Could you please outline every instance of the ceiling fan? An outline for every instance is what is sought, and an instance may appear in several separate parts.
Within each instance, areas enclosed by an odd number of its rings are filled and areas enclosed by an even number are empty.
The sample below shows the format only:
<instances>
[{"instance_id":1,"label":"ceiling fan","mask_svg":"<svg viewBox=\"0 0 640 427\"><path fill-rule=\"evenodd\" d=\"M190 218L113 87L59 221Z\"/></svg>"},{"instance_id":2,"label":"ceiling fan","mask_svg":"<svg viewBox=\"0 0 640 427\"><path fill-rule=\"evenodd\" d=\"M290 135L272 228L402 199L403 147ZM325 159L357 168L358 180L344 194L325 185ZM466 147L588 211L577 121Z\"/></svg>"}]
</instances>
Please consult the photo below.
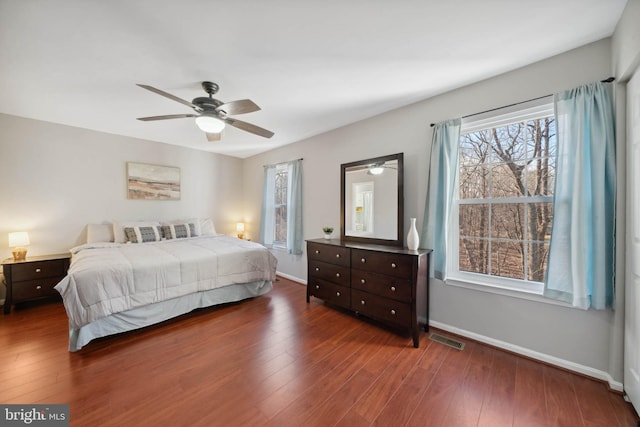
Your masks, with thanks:
<instances>
[{"instance_id":1,"label":"ceiling fan","mask_svg":"<svg viewBox=\"0 0 640 427\"><path fill-rule=\"evenodd\" d=\"M137 118L142 121L151 121L193 117L198 127L206 133L208 141L217 141L221 139L221 133L226 124L251 133L270 139L275 133L247 122L228 117L230 115L249 113L260 110L259 106L249 99L238 100L225 103L212 97L218 91L219 87L216 83L204 81L201 86L209 96L195 98L190 102L148 85L136 84L140 87L185 105L193 109L196 114L177 114Z\"/></svg>"}]
</instances>

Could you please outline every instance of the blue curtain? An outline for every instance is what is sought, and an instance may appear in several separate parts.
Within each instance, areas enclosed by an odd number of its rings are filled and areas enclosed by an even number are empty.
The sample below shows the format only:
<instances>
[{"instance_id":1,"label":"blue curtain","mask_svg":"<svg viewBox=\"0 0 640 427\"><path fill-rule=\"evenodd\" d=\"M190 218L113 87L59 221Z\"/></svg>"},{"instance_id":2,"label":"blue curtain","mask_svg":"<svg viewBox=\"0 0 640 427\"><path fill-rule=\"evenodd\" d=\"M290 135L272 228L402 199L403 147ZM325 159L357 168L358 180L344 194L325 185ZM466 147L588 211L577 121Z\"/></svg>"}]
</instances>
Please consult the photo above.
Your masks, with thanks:
<instances>
[{"instance_id":1,"label":"blue curtain","mask_svg":"<svg viewBox=\"0 0 640 427\"><path fill-rule=\"evenodd\" d=\"M296 254L302 254L303 242L302 213L302 160L298 159L288 163L288 192L287 215L287 249L289 253Z\"/></svg>"},{"instance_id":2,"label":"blue curtain","mask_svg":"<svg viewBox=\"0 0 640 427\"><path fill-rule=\"evenodd\" d=\"M431 267L433 270L432 275L437 278L444 279L446 274L446 261L451 207L454 194L455 181L457 166L461 119L456 119L435 124L431 149L428 189L427 192L421 238L424 243L423 247L433 248Z\"/></svg>"},{"instance_id":3,"label":"blue curtain","mask_svg":"<svg viewBox=\"0 0 640 427\"><path fill-rule=\"evenodd\" d=\"M574 307L602 309L613 306L614 297L616 173L615 166L615 126L610 85L597 82L554 95L556 113L558 150L554 203L554 219L544 296L571 303Z\"/></svg>"},{"instance_id":4,"label":"blue curtain","mask_svg":"<svg viewBox=\"0 0 640 427\"><path fill-rule=\"evenodd\" d=\"M274 165L268 165L264 167L263 196L261 215L260 242L267 247L271 247L273 242L274 230L273 211L274 191L275 171L276 169Z\"/></svg>"}]
</instances>

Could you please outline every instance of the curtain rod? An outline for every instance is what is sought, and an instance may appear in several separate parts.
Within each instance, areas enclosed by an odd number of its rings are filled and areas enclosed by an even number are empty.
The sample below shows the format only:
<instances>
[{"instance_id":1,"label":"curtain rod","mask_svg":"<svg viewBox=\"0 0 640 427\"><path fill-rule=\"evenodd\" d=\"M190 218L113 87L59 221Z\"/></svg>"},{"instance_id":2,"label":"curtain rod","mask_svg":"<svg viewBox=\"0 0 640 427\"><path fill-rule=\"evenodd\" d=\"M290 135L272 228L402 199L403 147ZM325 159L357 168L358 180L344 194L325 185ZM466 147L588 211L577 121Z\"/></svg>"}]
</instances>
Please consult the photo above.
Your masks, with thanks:
<instances>
[{"instance_id":1,"label":"curtain rod","mask_svg":"<svg viewBox=\"0 0 640 427\"><path fill-rule=\"evenodd\" d=\"M461 118L466 118L498 110L518 105L537 100L552 96L552 94L548 94L550 95L546 95L519 102L487 110L463 116ZM608 78L600 81L602 83L610 83L616 80L613 76ZM435 126L435 123L431 123L430 126L431 127Z\"/></svg>"},{"instance_id":2,"label":"curtain rod","mask_svg":"<svg viewBox=\"0 0 640 427\"><path fill-rule=\"evenodd\" d=\"M302 158L297 158L299 159L295 159L287 161L281 162L274 164L266 164L262 166L264 167L278 166L277 165L288 163L291 162L298 160L302 161L304 159Z\"/></svg>"}]
</instances>

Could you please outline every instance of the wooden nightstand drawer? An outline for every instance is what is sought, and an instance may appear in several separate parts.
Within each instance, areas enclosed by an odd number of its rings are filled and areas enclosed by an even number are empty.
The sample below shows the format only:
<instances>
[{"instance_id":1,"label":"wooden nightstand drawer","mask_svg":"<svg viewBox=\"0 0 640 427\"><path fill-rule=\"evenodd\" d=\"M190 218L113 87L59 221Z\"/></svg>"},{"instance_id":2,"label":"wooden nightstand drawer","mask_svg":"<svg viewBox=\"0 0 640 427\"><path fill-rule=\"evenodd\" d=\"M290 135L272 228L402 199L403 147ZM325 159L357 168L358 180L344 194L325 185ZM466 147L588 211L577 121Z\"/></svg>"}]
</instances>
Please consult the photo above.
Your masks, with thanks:
<instances>
[{"instance_id":1,"label":"wooden nightstand drawer","mask_svg":"<svg viewBox=\"0 0 640 427\"><path fill-rule=\"evenodd\" d=\"M12 281L15 282L38 279L41 278L65 276L66 272L67 264L61 260L50 260L46 261L39 261L13 265L12 270Z\"/></svg>"},{"instance_id":2,"label":"wooden nightstand drawer","mask_svg":"<svg viewBox=\"0 0 640 427\"><path fill-rule=\"evenodd\" d=\"M46 278L34 280L15 282L13 284L13 300L16 302L44 297L54 296L58 294L54 287L62 279L57 277L52 278Z\"/></svg>"}]
</instances>

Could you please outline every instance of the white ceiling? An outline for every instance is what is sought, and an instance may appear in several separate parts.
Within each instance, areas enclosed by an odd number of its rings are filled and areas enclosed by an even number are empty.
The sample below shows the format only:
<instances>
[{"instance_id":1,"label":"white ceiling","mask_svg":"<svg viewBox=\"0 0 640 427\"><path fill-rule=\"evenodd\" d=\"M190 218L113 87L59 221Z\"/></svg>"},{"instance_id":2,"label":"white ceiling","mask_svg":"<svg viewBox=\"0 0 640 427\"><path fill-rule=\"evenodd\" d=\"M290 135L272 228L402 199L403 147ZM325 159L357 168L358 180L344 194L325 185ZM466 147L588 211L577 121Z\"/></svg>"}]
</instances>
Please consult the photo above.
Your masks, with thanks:
<instances>
[{"instance_id":1,"label":"white ceiling","mask_svg":"<svg viewBox=\"0 0 640 427\"><path fill-rule=\"evenodd\" d=\"M243 158L290 143L502 73L611 35L627 0L274 0L108 0L0 0L0 112L4 113L215 152ZM193 112L187 107L135 86L142 82L188 100L205 95L199 84L208 79L221 85L216 98L225 101L250 98L263 110L235 117L276 132L269 140L227 126L221 142L208 142L191 118L142 123L136 117Z\"/></svg>"}]
</instances>

